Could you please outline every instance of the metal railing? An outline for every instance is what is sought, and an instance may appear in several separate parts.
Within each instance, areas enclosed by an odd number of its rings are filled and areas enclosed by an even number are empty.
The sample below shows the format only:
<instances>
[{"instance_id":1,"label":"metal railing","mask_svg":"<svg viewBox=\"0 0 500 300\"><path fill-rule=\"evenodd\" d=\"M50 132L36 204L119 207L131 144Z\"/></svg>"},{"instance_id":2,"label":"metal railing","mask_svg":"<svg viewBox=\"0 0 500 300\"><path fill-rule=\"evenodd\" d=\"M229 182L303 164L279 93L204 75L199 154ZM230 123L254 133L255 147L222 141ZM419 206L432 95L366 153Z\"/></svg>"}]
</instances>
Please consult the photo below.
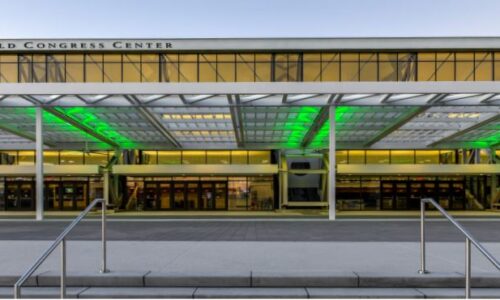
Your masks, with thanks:
<instances>
[{"instance_id":1,"label":"metal railing","mask_svg":"<svg viewBox=\"0 0 500 300\"><path fill-rule=\"evenodd\" d=\"M443 207L438 204L433 198L422 198L420 205L421 210L420 221L420 267L419 274L425 274L429 272L426 269L426 259L425 236L425 210L426 203L432 204L441 214L445 217L466 237L465 240L465 298L471 298L471 243L500 271L500 262L476 240L469 232L450 215L446 211Z\"/></svg>"},{"instance_id":2,"label":"metal railing","mask_svg":"<svg viewBox=\"0 0 500 300\"><path fill-rule=\"evenodd\" d=\"M61 298L66 298L66 237L83 218L99 203L101 203L102 210L101 219L101 235L102 259L100 273L106 273L110 271L106 267L106 205L104 199L98 198L91 202L86 209L81 212L64 230L51 245L17 281L14 286L14 298L21 298L21 287L28 279L60 244L61 257L60 294Z\"/></svg>"}]
</instances>

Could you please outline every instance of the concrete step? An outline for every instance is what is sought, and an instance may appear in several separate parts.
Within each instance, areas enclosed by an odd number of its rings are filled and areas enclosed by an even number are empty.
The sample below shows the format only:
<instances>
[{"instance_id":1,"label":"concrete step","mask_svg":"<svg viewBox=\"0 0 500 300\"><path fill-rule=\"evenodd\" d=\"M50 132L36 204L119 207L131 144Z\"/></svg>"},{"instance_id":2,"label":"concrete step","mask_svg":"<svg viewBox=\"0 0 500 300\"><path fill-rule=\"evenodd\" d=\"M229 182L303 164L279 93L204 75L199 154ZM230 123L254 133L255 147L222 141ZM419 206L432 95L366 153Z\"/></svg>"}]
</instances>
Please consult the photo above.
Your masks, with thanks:
<instances>
[{"instance_id":1,"label":"concrete step","mask_svg":"<svg viewBox=\"0 0 500 300\"><path fill-rule=\"evenodd\" d=\"M464 298L464 288L289 288L214 288L205 287L201 288L188 287L178 288L140 287L93 287L89 288L68 288L67 294L68 298ZM56 287L25 287L22 292L22 298L58 298L60 290ZM500 299L500 288L472 288L472 296L476 298L483 298ZM13 288L1 287L0 292L0 298L12 298Z\"/></svg>"},{"instance_id":2,"label":"concrete step","mask_svg":"<svg viewBox=\"0 0 500 300\"><path fill-rule=\"evenodd\" d=\"M198 272L169 272L132 271L128 272L111 272L103 274L96 272L91 273L77 272L68 272L66 281L68 286L77 287L214 287L280 287L301 288L308 287L351 288L355 287L378 288L461 288L465 286L464 275L456 272L442 273L432 273L421 275L416 272L411 274L403 273L365 272L305 271L228 271ZM59 285L60 276L58 272L49 271L34 275L24 286L55 287ZM477 273L472 273L472 286L480 288L500 288L500 273ZM12 287L19 276L7 275L0 275L0 287Z\"/></svg>"}]
</instances>

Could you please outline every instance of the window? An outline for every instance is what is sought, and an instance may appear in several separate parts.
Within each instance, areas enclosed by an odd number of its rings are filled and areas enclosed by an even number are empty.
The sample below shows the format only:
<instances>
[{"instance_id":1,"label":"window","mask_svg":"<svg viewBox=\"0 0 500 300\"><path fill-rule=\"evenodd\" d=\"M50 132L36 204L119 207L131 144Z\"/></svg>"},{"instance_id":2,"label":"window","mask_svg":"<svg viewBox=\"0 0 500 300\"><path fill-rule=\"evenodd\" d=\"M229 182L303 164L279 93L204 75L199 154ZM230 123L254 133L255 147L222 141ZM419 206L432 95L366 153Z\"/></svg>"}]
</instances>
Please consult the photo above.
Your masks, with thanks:
<instances>
[{"instance_id":1,"label":"window","mask_svg":"<svg viewBox=\"0 0 500 300\"><path fill-rule=\"evenodd\" d=\"M437 61L436 63L437 67L436 72L436 80L441 81L451 81L455 80L455 58L454 53L448 53L444 52L446 53L437 53L436 56Z\"/></svg>"},{"instance_id":2,"label":"window","mask_svg":"<svg viewBox=\"0 0 500 300\"><path fill-rule=\"evenodd\" d=\"M377 81L378 79L378 75L377 54L375 53L370 53L366 54L362 53L361 55L360 53L360 81Z\"/></svg>"},{"instance_id":3,"label":"window","mask_svg":"<svg viewBox=\"0 0 500 300\"><path fill-rule=\"evenodd\" d=\"M413 164L415 163L414 156L414 151L412 150L391 150L391 164Z\"/></svg>"},{"instance_id":4,"label":"window","mask_svg":"<svg viewBox=\"0 0 500 300\"><path fill-rule=\"evenodd\" d=\"M254 69L255 71L255 81L258 82L270 82L271 80L271 69L272 71L271 62L271 54L256 54L255 57Z\"/></svg>"},{"instance_id":5,"label":"window","mask_svg":"<svg viewBox=\"0 0 500 300\"><path fill-rule=\"evenodd\" d=\"M93 151L85 154L84 158L86 166L87 165L99 165L103 166L107 164L109 160L107 151Z\"/></svg>"},{"instance_id":6,"label":"window","mask_svg":"<svg viewBox=\"0 0 500 300\"><path fill-rule=\"evenodd\" d=\"M303 57L303 80L306 81L320 81L321 79L321 54L317 53L318 54L304 54Z\"/></svg>"},{"instance_id":7,"label":"window","mask_svg":"<svg viewBox=\"0 0 500 300\"><path fill-rule=\"evenodd\" d=\"M17 151L0 151L0 165L15 165L18 163L17 158Z\"/></svg>"},{"instance_id":8,"label":"window","mask_svg":"<svg viewBox=\"0 0 500 300\"><path fill-rule=\"evenodd\" d=\"M244 150L234 150L236 151L231 151L231 163L234 164L248 164L248 152Z\"/></svg>"},{"instance_id":9,"label":"window","mask_svg":"<svg viewBox=\"0 0 500 300\"><path fill-rule=\"evenodd\" d=\"M456 80L459 81L470 81L474 80L474 54L472 53L456 53Z\"/></svg>"},{"instance_id":10,"label":"window","mask_svg":"<svg viewBox=\"0 0 500 300\"><path fill-rule=\"evenodd\" d=\"M339 164L347 164L348 162L348 151L344 150L342 151L336 151L336 163Z\"/></svg>"},{"instance_id":11,"label":"window","mask_svg":"<svg viewBox=\"0 0 500 300\"><path fill-rule=\"evenodd\" d=\"M180 54L179 57L179 81L182 82L197 82L198 80L198 74L197 55L195 54Z\"/></svg>"},{"instance_id":12,"label":"window","mask_svg":"<svg viewBox=\"0 0 500 300\"><path fill-rule=\"evenodd\" d=\"M18 159L19 165L33 165L35 162L35 152L33 151L19 151L18 154Z\"/></svg>"},{"instance_id":13,"label":"window","mask_svg":"<svg viewBox=\"0 0 500 300\"><path fill-rule=\"evenodd\" d=\"M217 151L213 150L211 151L207 151L207 164L229 164L230 162L230 151Z\"/></svg>"},{"instance_id":14,"label":"window","mask_svg":"<svg viewBox=\"0 0 500 300\"><path fill-rule=\"evenodd\" d=\"M122 82L122 56L119 54L108 54L104 55L104 82Z\"/></svg>"},{"instance_id":15,"label":"window","mask_svg":"<svg viewBox=\"0 0 500 300\"><path fill-rule=\"evenodd\" d=\"M235 55L233 54L217 54L217 81L220 82L234 82L236 73L235 72Z\"/></svg>"},{"instance_id":16,"label":"window","mask_svg":"<svg viewBox=\"0 0 500 300\"><path fill-rule=\"evenodd\" d=\"M476 52L475 55L475 73L474 80L479 81L489 81L493 80L493 79L492 53L480 52Z\"/></svg>"},{"instance_id":17,"label":"window","mask_svg":"<svg viewBox=\"0 0 500 300\"><path fill-rule=\"evenodd\" d=\"M141 82L141 56L136 54L124 54L123 57L123 82Z\"/></svg>"},{"instance_id":18,"label":"window","mask_svg":"<svg viewBox=\"0 0 500 300\"><path fill-rule=\"evenodd\" d=\"M181 164L181 151L158 151L158 164Z\"/></svg>"},{"instance_id":19,"label":"window","mask_svg":"<svg viewBox=\"0 0 500 300\"><path fill-rule=\"evenodd\" d=\"M80 54L68 54L67 56L66 54L65 77L65 81L68 82L84 82L84 56Z\"/></svg>"},{"instance_id":20,"label":"window","mask_svg":"<svg viewBox=\"0 0 500 300\"><path fill-rule=\"evenodd\" d=\"M18 59L17 55L9 54L7 55L3 54L1 55L0 56L0 82L17 82L18 80L18 64L17 66Z\"/></svg>"},{"instance_id":21,"label":"window","mask_svg":"<svg viewBox=\"0 0 500 300\"><path fill-rule=\"evenodd\" d=\"M85 81L88 82L103 82L103 55L101 54L93 54L91 55L85 55Z\"/></svg>"},{"instance_id":22,"label":"window","mask_svg":"<svg viewBox=\"0 0 500 300\"><path fill-rule=\"evenodd\" d=\"M437 150L416 150L415 154L416 158L416 163L419 164L439 164L439 151Z\"/></svg>"},{"instance_id":23,"label":"window","mask_svg":"<svg viewBox=\"0 0 500 300\"><path fill-rule=\"evenodd\" d=\"M216 58L216 54L200 54L199 57L199 81L202 82L216 82L217 80Z\"/></svg>"},{"instance_id":24,"label":"window","mask_svg":"<svg viewBox=\"0 0 500 300\"><path fill-rule=\"evenodd\" d=\"M397 58L397 54L395 53L380 53L379 56L379 64L378 75L379 81L397 81L398 78L397 73L398 65Z\"/></svg>"},{"instance_id":25,"label":"window","mask_svg":"<svg viewBox=\"0 0 500 300\"><path fill-rule=\"evenodd\" d=\"M321 53L321 81L340 81L340 53Z\"/></svg>"},{"instance_id":26,"label":"window","mask_svg":"<svg viewBox=\"0 0 500 300\"><path fill-rule=\"evenodd\" d=\"M341 72L341 81L359 81L359 54L351 53L342 53L341 56L341 64L340 68Z\"/></svg>"},{"instance_id":27,"label":"window","mask_svg":"<svg viewBox=\"0 0 500 300\"><path fill-rule=\"evenodd\" d=\"M367 150L366 152L366 156L367 164L387 164L390 162L389 157L389 150Z\"/></svg>"},{"instance_id":28,"label":"window","mask_svg":"<svg viewBox=\"0 0 500 300\"><path fill-rule=\"evenodd\" d=\"M418 56L418 75L417 77L418 81L435 81L436 79L435 73L436 69L435 53L419 53Z\"/></svg>"},{"instance_id":29,"label":"window","mask_svg":"<svg viewBox=\"0 0 500 300\"><path fill-rule=\"evenodd\" d=\"M271 162L271 158L270 151L249 151L249 164L270 164Z\"/></svg>"},{"instance_id":30,"label":"window","mask_svg":"<svg viewBox=\"0 0 500 300\"><path fill-rule=\"evenodd\" d=\"M349 160L349 164L365 164L365 151L363 150L350 150L349 152L348 150Z\"/></svg>"},{"instance_id":31,"label":"window","mask_svg":"<svg viewBox=\"0 0 500 300\"><path fill-rule=\"evenodd\" d=\"M185 164L205 164L206 162L206 151L183 151L182 154L182 163Z\"/></svg>"},{"instance_id":32,"label":"window","mask_svg":"<svg viewBox=\"0 0 500 300\"><path fill-rule=\"evenodd\" d=\"M79 151L61 151L60 154L60 164L63 165L83 164L83 152Z\"/></svg>"},{"instance_id":33,"label":"window","mask_svg":"<svg viewBox=\"0 0 500 300\"><path fill-rule=\"evenodd\" d=\"M66 81L65 76L65 56L63 55L47 55L47 63L46 61L47 67L46 73L47 75L47 82L64 82Z\"/></svg>"},{"instance_id":34,"label":"window","mask_svg":"<svg viewBox=\"0 0 500 300\"><path fill-rule=\"evenodd\" d=\"M241 82L251 82L255 81L255 69L254 54L237 54L236 57L236 81Z\"/></svg>"},{"instance_id":35,"label":"window","mask_svg":"<svg viewBox=\"0 0 500 300\"><path fill-rule=\"evenodd\" d=\"M47 151L43 151L43 160L44 164L54 165L58 165L59 163L59 151L49 151L45 150Z\"/></svg>"},{"instance_id":36,"label":"window","mask_svg":"<svg viewBox=\"0 0 500 300\"><path fill-rule=\"evenodd\" d=\"M156 82L160 81L159 75L160 73L159 55L155 54L142 54L141 57L141 81L144 82Z\"/></svg>"},{"instance_id":37,"label":"window","mask_svg":"<svg viewBox=\"0 0 500 300\"><path fill-rule=\"evenodd\" d=\"M142 163L145 164L149 164L149 165L158 163L157 152L158 151L142 151Z\"/></svg>"},{"instance_id":38,"label":"window","mask_svg":"<svg viewBox=\"0 0 500 300\"><path fill-rule=\"evenodd\" d=\"M457 162L456 159L455 150L440 150L440 163L443 164L453 164Z\"/></svg>"}]
</instances>

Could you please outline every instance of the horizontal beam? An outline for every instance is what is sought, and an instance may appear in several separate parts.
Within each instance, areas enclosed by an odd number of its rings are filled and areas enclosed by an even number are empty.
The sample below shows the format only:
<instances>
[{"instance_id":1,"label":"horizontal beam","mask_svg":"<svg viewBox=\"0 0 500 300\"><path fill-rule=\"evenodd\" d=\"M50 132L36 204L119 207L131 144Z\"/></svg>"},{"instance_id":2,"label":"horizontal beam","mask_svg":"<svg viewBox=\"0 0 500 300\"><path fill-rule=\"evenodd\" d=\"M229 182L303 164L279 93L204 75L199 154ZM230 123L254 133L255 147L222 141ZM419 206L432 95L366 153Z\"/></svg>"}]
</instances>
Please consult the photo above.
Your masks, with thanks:
<instances>
[{"instance_id":1,"label":"horizontal beam","mask_svg":"<svg viewBox=\"0 0 500 300\"><path fill-rule=\"evenodd\" d=\"M309 38L205 38L141 39L4 39L0 40L4 45L11 44L15 47L0 50L0 52L13 52L17 51L30 52L48 52L47 47L52 52L80 52L84 50L90 52L116 51L125 52L135 52L168 51L173 52L181 50L198 51L216 50L233 51L248 50L252 51L265 50L287 51L308 50L370 50L439 50L500 49L500 38L496 37L365 37L361 38L355 37L323 38L313 37ZM91 44L103 46L91 48ZM71 43L75 44L76 48L69 47ZM36 45L45 45L42 48Z\"/></svg>"},{"instance_id":2,"label":"horizontal beam","mask_svg":"<svg viewBox=\"0 0 500 300\"><path fill-rule=\"evenodd\" d=\"M484 93L500 93L500 83L492 81L460 82L455 82L249 82L227 83L223 82L213 83L49 83L0 83L0 95L137 95L167 95L242 94L401 94L424 94L449 93L453 94Z\"/></svg>"}]
</instances>

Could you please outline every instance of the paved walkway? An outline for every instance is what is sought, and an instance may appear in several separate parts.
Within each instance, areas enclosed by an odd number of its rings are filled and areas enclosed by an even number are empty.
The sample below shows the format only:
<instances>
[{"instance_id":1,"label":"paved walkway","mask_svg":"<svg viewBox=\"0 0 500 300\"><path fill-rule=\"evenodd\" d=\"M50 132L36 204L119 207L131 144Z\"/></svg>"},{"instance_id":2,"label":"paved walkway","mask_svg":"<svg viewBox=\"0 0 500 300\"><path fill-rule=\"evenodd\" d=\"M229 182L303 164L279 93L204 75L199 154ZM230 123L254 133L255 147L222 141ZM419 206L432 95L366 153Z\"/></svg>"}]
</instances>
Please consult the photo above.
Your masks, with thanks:
<instances>
[{"instance_id":1,"label":"paved walkway","mask_svg":"<svg viewBox=\"0 0 500 300\"><path fill-rule=\"evenodd\" d=\"M419 251L418 243L404 242L395 243L389 242L226 242L186 242L114 241L109 243L109 268L114 271L128 271L185 272L191 274L201 273L266 271L285 272L331 271L342 272L400 274L415 275L419 265ZM21 274L49 245L49 241L1 241L0 246L0 275L8 275ZM464 243L428 243L428 268L433 272L464 272ZM98 241L69 241L68 246L68 271L97 272L100 261L99 252L100 248ZM485 272L498 274L495 268L488 263L477 251L473 251L473 272ZM41 266L40 271L57 271L59 267L59 252L57 251ZM495 256L500 257L500 243L484 243Z\"/></svg>"},{"instance_id":2,"label":"paved walkway","mask_svg":"<svg viewBox=\"0 0 500 300\"><path fill-rule=\"evenodd\" d=\"M159 218L182 219L189 218L220 219L237 218L241 219L250 218L267 218L271 219L290 218L296 219L309 218L328 219L328 212L326 209L285 209L287 210L264 211L123 211L117 212L109 211L108 216L111 218L152 218L150 219ZM420 213L417 209L412 211L337 211L337 217L341 219L380 218L418 218ZM448 211L452 216L463 218L500 218L500 210L484 210L478 211L471 210L467 211ZM35 211L0 211L0 219L33 219L35 216ZM81 211L45 211L45 217L50 219L59 218L72 218L78 215ZM426 213L430 217L442 217L437 211L430 210Z\"/></svg>"},{"instance_id":3,"label":"paved walkway","mask_svg":"<svg viewBox=\"0 0 500 300\"><path fill-rule=\"evenodd\" d=\"M323 220L230 220L223 221L211 220L133 220L121 221L111 219L108 223L108 236L110 240L117 241L243 241L279 242L281 241L312 242L419 242L419 222L415 220L400 221L396 220L339 220L334 222ZM0 222L0 240L54 240L70 221L6 221ZM500 242L500 220L489 220L473 221L467 219L461 222L477 239L483 242ZM461 242L464 238L450 223L444 220L427 220L427 241L444 242ZM100 238L100 222L96 220L87 220L78 225L69 237L74 240L96 240Z\"/></svg>"}]
</instances>

